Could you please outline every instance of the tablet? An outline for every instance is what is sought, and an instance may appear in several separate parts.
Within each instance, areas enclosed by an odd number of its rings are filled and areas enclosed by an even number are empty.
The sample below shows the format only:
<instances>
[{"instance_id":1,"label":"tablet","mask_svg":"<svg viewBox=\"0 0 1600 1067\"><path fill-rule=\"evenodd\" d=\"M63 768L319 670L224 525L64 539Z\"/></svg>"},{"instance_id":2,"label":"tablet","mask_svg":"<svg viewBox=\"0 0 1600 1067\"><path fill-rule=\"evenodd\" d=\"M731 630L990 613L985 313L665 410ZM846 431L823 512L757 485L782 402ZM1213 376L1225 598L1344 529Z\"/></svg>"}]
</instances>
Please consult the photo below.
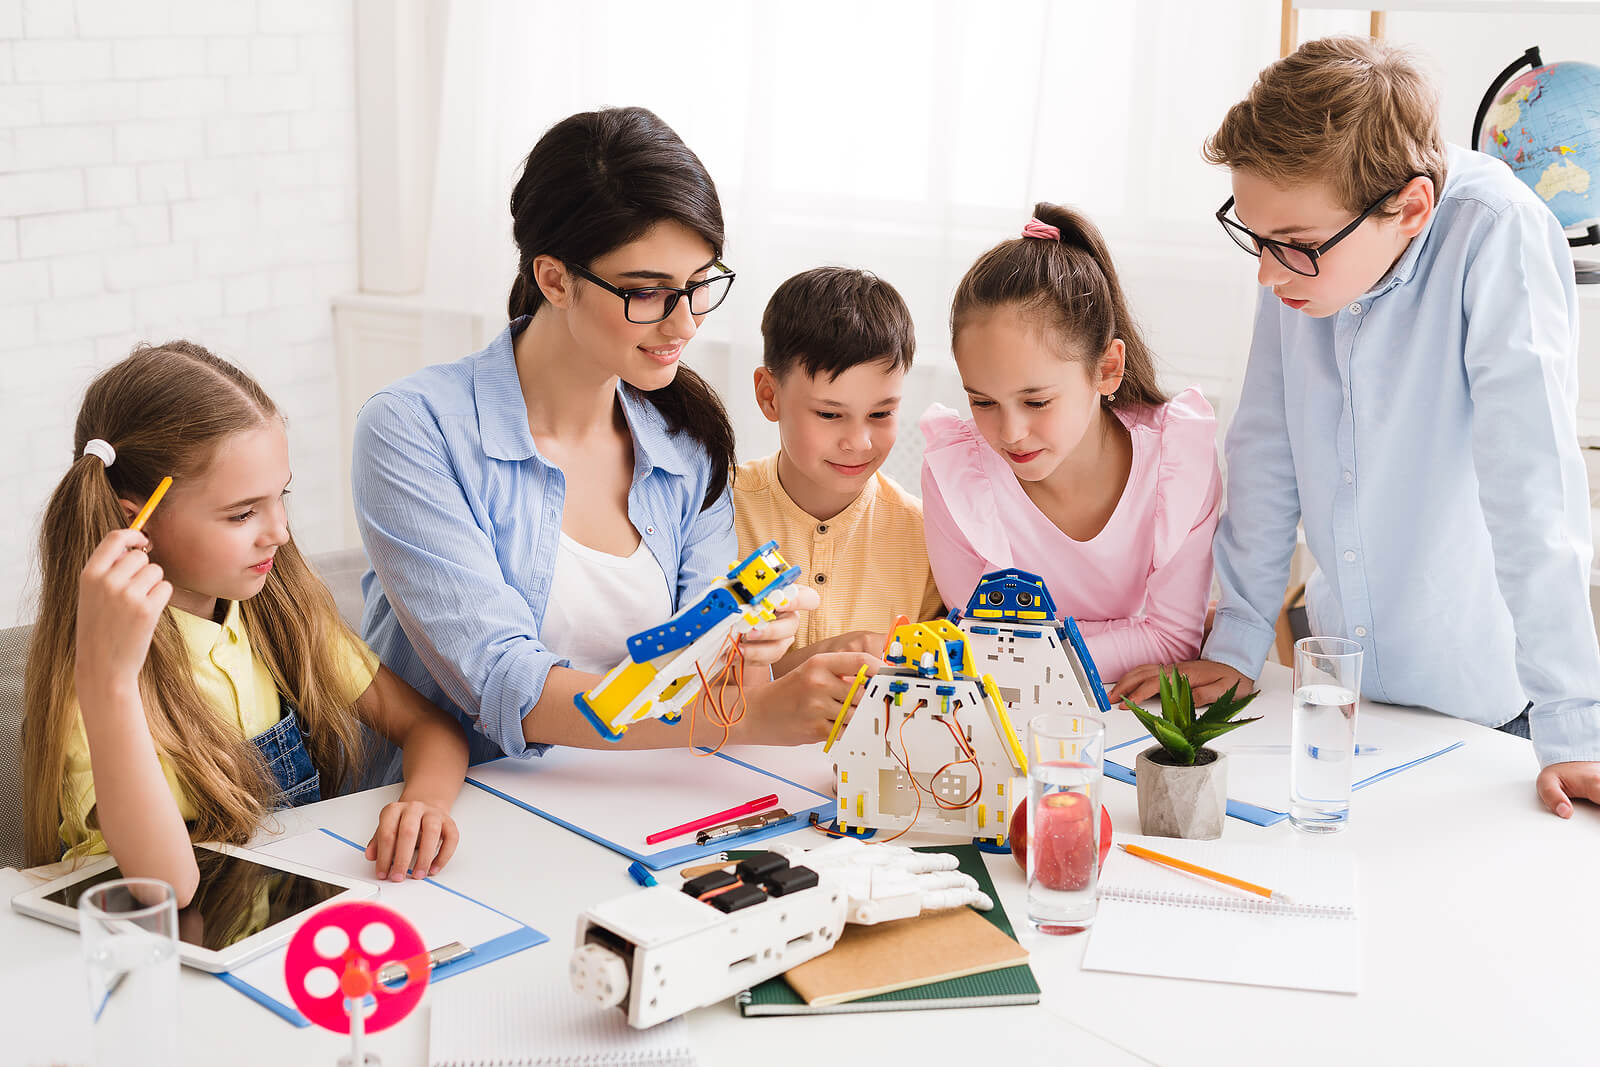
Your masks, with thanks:
<instances>
[{"instance_id":1,"label":"tablet","mask_svg":"<svg viewBox=\"0 0 1600 1067\"><path fill-rule=\"evenodd\" d=\"M226 972L287 942L307 912L333 900L347 901L376 896L377 885L229 845L199 843L193 847L201 878L192 902L178 912L179 956L184 964L209 972ZM74 929L78 926L77 898L92 886L123 877L113 857L105 855L61 877L12 897L12 905L17 912Z\"/></svg>"}]
</instances>

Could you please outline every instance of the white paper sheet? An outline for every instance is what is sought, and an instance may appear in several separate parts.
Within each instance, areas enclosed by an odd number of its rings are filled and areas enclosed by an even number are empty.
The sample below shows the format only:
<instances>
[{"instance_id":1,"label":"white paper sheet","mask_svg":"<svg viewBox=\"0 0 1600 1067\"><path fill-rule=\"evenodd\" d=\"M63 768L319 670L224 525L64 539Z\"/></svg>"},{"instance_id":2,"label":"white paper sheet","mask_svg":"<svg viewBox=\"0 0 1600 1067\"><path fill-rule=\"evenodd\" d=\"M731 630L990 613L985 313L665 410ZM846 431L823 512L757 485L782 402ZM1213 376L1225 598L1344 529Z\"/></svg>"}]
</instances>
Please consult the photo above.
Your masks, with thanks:
<instances>
[{"instance_id":1,"label":"white paper sheet","mask_svg":"<svg viewBox=\"0 0 1600 1067\"><path fill-rule=\"evenodd\" d=\"M469 769L468 777L593 836L645 855L695 842L693 833L647 845L646 836L770 794L778 794L778 805L794 815L833 801L829 792L796 786L731 759L696 755L687 748L655 750L589 750L557 747L532 760L503 759ZM831 782L831 758L822 755L819 747L813 749L819 771L808 780ZM788 770L805 769L799 761Z\"/></svg>"}]
</instances>

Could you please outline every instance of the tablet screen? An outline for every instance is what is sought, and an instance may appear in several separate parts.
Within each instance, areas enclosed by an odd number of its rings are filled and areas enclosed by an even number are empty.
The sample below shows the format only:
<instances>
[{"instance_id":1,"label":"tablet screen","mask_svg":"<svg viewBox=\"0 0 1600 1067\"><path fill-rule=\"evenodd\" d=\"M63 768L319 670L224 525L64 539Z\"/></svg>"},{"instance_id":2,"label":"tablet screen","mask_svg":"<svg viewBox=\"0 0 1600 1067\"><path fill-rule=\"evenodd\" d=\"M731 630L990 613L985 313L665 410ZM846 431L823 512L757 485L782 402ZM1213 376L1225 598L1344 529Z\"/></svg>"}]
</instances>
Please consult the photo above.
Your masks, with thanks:
<instances>
[{"instance_id":1,"label":"tablet screen","mask_svg":"<svg viewBox=\"0 0 1600 1067\"><path fill-rule=\"evenodd\" d=\"M192 903L178 913L179 936L182 941L210 950L221 949L345 892L347 888L197 845L195 855L201 877ZM75 910L80 895L96 884L124 877L115 865L104 872L68 885L43 899Z\"/></svg>"}]
</instances>

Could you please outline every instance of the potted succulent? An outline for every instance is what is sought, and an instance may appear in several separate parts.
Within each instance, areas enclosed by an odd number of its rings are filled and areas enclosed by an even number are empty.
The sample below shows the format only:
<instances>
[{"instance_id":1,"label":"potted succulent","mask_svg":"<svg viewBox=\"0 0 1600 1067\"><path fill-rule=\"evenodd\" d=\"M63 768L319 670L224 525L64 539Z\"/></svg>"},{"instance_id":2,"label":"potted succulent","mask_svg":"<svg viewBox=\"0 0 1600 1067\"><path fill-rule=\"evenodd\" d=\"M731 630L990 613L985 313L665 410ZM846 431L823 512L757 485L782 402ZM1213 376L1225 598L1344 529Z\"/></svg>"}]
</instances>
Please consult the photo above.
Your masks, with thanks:
<instances>
[{"instance_id":1,"label":"potted succulent","mask_svg":"<svg viewBox=\"0 0 1600 1067\"><path fill-rule=\"evenodd\" d=\"M1226 755L1205 746L1221 735L1260 718L1235 718L1258 694L1252 693L1239 699L1234 685L1197 717L1188 677L1174 669L1170 676L1164 669L1160 675L1161 715L1154 715L1129 700L1122 701L1159 744L1139 752L1135 769L1141 832L1146 835L1208 840L1220 837L1226 810Z\"/></svg>"}]
</instances>

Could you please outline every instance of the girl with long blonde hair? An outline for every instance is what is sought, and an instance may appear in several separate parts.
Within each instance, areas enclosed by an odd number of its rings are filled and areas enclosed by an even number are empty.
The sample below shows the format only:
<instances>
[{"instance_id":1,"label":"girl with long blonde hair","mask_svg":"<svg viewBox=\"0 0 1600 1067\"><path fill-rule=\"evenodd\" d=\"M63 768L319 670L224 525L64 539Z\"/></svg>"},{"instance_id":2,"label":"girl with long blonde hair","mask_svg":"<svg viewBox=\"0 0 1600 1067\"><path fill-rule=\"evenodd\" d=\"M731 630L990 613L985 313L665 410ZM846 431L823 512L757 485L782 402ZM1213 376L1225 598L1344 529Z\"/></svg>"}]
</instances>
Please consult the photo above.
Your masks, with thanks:
<instances>
[{"instance_id":1,"label":"girl with long blonde hair","mask_svg":"<svg viewBox=\"0 0 1600 1067\"><path fill-rule=\"evenodd\" d=\"M330 594L305 561L289 532L285 505L290 475L284 419L254 379L196 344L178 341L142 347L92 381L77 418L72 463L48 502L40 533L41 605L27 663L23 740L28 862L42 863L109 850L125 874L163 878L186 904L200 877L190 840L246 841L270 811L335 795L356 780L363 764L362 722L404 748L405 789L382 813L367 850L380 878L423 877L440 869L453 853L458 833L448 812L465 776L467 747L455 723L382 665L341 621ZM167 474L175 480L141 533L126 527Z\"/></svg>"}]
</instances>

